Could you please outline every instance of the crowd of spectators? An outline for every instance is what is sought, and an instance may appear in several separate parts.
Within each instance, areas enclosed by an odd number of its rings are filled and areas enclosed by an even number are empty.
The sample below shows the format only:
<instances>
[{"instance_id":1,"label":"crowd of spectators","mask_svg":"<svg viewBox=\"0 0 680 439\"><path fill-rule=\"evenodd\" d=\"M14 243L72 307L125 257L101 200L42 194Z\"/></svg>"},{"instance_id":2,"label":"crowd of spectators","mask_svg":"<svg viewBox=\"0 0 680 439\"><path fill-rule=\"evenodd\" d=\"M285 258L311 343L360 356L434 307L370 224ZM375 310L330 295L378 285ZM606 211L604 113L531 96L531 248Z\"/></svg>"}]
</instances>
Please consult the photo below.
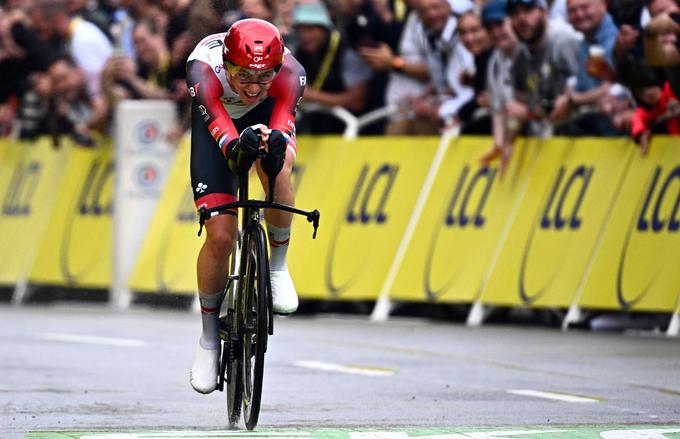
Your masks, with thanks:
<instances>
[{"instance_id":1,"label":"crowd of spectators","mask_svg":"<svg viewBox=\"0 0 680 439\"><path fill-rule=\"evenodd\" d=\"M308 77L298 128L300 133L340 133L344 124L329 114L305 111L305 105L341 106L357 116L387 106L394 109L389 119L370 125L363 133L394 135L436 134L453 127L463 134L493 135L494 146L483 158L483 162L498 158L506 165L516 135L631 136L646 152L652 133L680 134L680 8L675 0L521 0L4 0L0 2L0 135L33 138L40 135L71 135L81 144L89 145L92 131L110 131L116 103L122 99L170 99L176 102L181 116L171 136L178 139L188 127L189 96L184 82L186 57L205 35L225 31L232 22L246 16L269 20L280 28L287 46L306 68Z\"/></svg>"}]
</instances>

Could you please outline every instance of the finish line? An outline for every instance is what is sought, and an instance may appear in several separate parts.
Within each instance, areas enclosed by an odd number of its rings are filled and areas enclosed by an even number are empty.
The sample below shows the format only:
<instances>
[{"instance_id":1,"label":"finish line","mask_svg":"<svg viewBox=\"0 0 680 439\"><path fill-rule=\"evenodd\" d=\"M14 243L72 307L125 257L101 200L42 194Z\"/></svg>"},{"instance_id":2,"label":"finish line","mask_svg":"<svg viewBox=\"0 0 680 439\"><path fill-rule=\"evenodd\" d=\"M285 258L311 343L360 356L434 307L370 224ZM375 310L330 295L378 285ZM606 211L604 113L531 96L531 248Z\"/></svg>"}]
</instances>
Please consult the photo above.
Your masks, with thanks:
<instances>
[{"instance_id":1,"label":"finish line","mask_svg":"<svg viewBox=\"0 0 680 439\"><path fill-rule=\"evenodd\" d=\"M274 439L493 439L531 438L536 439L680 439L680 425L608 425L606 426L583 426L507 428L425 428L419 429L409 428L361 429L312 429L308 430L286 429L262 429L254 431L236 430L212 431L131 431L127 432L101 431L36 431L27 433L24 439L207 439L244 439L248 438L259 439L269 438Z\"/></svg>"}]
</instances>

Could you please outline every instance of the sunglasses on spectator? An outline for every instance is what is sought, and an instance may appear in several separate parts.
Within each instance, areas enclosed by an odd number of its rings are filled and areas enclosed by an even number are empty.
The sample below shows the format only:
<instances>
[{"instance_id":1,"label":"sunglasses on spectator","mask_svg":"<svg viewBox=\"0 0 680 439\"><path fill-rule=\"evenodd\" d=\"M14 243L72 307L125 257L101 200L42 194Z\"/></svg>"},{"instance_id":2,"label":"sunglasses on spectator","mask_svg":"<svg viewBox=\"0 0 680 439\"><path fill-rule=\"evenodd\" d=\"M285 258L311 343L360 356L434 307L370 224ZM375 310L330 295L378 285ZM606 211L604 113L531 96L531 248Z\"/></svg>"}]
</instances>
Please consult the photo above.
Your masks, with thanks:
<instances>
[{"instance_id":1,"label":"sunglasses on spectator","mask_svg":"<svg viewBox=\"0 0 680 439\"><path fill-rule=\"evenodd\" d=\"M267 83L272 81L277 73L276 69L260 70L249 69L232 63L227 61L225 65L231 76L240 82L247 83Z\"/></svg>"}]
</instances>

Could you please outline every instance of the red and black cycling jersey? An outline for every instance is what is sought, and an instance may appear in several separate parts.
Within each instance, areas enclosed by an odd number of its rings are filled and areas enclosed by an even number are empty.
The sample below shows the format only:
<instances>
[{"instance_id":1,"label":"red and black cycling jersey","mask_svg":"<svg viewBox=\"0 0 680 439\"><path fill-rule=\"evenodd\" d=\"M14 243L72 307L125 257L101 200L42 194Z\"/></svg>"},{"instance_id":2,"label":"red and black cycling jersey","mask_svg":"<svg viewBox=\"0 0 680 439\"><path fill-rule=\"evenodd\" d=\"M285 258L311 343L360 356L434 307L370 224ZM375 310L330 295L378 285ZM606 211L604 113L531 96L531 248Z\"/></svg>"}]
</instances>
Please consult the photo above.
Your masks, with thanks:
<instances>
[{"instance_id":1,"label":"red and black cycling jersey","mask_svg":"<svg viewBox=\"0 0 680 439\"><path fill-rule=\"evenodd\" d=\"M257 103L252 105L244 103L228 84L222 56L225 33L217 33L204 38L189 56L187 64L187 83L190 94L198 106L199 111L211 134L224 154L227 154L225 149L231 140L238 138L239 134L232 119L240 119L268 98L273 98L274 106L268 121L260 121L273 130L281 130L289 139L289 144L295 152L295 114L297 105L302 96L306 82L306 73L301 64L286 50L282 67L275 77L265 97Z\"/></svg>"}]
</instances>

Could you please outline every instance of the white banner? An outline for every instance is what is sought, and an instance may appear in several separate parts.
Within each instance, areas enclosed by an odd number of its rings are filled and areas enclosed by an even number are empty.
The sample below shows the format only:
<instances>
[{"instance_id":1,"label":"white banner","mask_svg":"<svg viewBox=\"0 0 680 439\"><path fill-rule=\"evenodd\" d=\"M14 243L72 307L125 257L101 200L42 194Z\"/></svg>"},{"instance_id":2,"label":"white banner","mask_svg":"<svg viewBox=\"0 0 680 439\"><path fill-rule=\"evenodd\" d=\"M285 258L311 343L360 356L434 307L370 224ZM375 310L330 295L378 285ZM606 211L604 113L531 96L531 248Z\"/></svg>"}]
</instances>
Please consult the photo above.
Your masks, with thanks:
<instances>
[{"instance_id":1,"label":"white banner","mask_svg":"<svg viewBox=\"0 0 680 439\"><path fill-rule=\"evenodd\" d=\"M171 101L153 100L125 100L116 107L114 139L116 179L114 213L113 268L112 299L119 307L125 307L129 304L131 295L127 287L127 283L149 223L161 194L175 154L175 147L167 140L168 132L175 127L177 117L175 104Z\"/></svg>"}]
</instances>

